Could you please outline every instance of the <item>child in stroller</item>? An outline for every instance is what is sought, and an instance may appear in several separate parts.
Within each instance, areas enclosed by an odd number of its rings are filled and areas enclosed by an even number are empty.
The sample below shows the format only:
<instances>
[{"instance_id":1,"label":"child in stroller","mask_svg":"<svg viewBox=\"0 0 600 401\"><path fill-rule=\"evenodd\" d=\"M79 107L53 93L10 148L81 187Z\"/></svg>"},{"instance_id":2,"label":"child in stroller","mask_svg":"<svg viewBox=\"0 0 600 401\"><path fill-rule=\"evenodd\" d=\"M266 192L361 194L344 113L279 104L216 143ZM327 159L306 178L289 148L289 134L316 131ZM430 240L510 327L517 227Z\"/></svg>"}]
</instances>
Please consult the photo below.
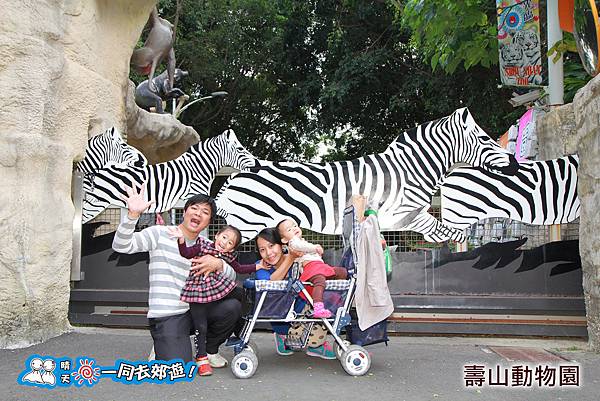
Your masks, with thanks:
<instances>
[{"instance_id":1,"label":"child in stroller","mask_svg":"<svg viewBox=\"0 0 600 401\"><path fill-rule=\"evenodd\" d=\"M330 318L333 313L324 307L323 296L325 289L326 280L333 280L338 279L345 280L347 277L347 270L341 267L333 267L325 263L322 258L323 250L320 245L310 243L302 238L302 231L298 225L294 220L288 218L281 221L277 226L278 231L284 244L287 244L292 251L302 252L304 254L296 261L302 265L302 270L300 278L301 281L308 281L313 284L312 291L308 290L312 297L314 302L314 309L313 316L316 318Z\"/></svg>"}]
</instances>

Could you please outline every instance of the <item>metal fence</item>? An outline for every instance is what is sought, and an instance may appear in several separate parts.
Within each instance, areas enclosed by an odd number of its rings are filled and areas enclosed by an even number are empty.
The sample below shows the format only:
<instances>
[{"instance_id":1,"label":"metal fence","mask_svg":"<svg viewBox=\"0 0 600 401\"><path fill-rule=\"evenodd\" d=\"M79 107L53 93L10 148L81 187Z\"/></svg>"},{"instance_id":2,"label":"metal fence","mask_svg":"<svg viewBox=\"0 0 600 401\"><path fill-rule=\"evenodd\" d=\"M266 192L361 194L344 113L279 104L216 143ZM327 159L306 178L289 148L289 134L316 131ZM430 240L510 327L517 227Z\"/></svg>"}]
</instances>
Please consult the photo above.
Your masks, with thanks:
<instances>
[{"instance_id":1,"label":"metal fence","mask_svg":"<svg viewBox=\"0 0 600 401\"><path fill-rule=\"evenodd\" d=\"M551 241L551 226L531 225L509 219L493 218L484 220L472 225L467 231L468 244L469 248L474 248L492 242L506 242L526 238L528 239L526 243L519 248L522 249L531 249L542 245ZM573 222L561 225L560 227L562 240L567 240L578 239L579 235L579 218Z\"/></svg>"},{"instance_id":2,"label":"metal fence","mask_svg":"<svg viewBox=\"0 0 600 401\"><path fill-rule=\"evenodd\" d=\"M116 231L120 221L121 217L121 208L107 208L87 223L83 225L91 228L96 226L92 236L96 237Z\"/></svg>"},{"instance_id":3,"label":"metal fence","mask_svg":"<svg viewBox=\"0 0 600 401\"><path fill-rule=\"evenodd\" d=\"M481 221L471 226L467 231L467 242L470 249L492 242L505 242L526 237L528 240L520 249L530 249L551 242L550 226L544 226L530 225L508 219L494 218ZM422 234L410 231L394 231L382 233L388 245L397 252L409 252L421 249L428 249L442 247L441 243L432 243L425 241ZM108 208L89 223L105 223L95 228L94 237L115 231L121 218L121 208ZM343 247L341 235L329 235L303 230L305 239L310 242L321 244L324 249L338 249ZM562 240L568 240L579 239L579 218L575 221L560 226ZM183 208L176 208L161 214L166 225L181 223L183 216ZM152 213L144 213L140 217L136 227L137 231L156 224L156 215ZM213 239L221 226L227 223L222 217L218 216L205 233L209 239ZM237 251L244 252L255 252L254 240L242 244ZM441 219L439 206L428 210L435 217ZM456 249L455 243L450 243L450 249Z\"/></svg>"}]
</instances>

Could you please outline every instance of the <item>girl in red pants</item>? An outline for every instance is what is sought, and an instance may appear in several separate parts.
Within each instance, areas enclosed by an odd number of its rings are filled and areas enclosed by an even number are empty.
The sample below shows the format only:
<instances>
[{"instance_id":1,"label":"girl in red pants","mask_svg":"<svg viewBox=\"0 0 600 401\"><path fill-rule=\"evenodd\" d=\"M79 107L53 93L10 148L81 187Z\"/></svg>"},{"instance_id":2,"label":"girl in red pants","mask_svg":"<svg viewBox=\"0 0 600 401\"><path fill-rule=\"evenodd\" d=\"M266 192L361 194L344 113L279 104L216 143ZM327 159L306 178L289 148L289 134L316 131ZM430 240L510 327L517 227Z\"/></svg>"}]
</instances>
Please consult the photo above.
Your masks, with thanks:
<instances>
[{"instance_id":1,"label":"girl in red pants","mask_svg":"<svg viewBox=\"0 0 600 401\"><path fill-rule=\"evenodd\" d=\"M314 303L314 311L313 316L317 318L328 318L332 316L332 312L325 308L323 302L323 296L325 288L325 283L327 279L347 279L347 270L341 267L333 267L323 262L322 256L323 252L321 245L310 243L302 238L302 231L295 221L289 218L283 220L277 225L277 229L281 237L283 243L287 245L292 251L305 254L296 260L303 268L300 278L301 281L310 281L313 285L312 296Z\"/></svg>"}]
</instances>

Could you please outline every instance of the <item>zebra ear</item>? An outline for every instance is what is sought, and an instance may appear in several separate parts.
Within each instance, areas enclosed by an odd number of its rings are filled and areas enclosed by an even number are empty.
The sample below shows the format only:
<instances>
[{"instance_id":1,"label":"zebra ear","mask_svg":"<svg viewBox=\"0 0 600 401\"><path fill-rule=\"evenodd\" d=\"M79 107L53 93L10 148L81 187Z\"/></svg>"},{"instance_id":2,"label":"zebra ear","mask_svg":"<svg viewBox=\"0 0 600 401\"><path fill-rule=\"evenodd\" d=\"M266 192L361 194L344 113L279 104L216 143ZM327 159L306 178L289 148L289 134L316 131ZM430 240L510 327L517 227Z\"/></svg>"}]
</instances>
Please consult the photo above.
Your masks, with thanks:
<instances>
[{"instance_id":1,"label":"zebra ear","mask_svg":"<svg viewBox=\"0 0 600 401\"><path fill-rule=\"evenodd\" d=\"M471 125L476 123L473 117L468 108L469 107L465 107L457 110L458 111L459 111L462 116L462 122L467 125Z\"/></svg>"},{"instance_id":2,"label":"zebra ear","mask_svg":"<svg viewBox=\"0 0 600 401\"><path fill-rule=\"evenodd\" d=\"M111 135L113 140L120 142L123 142L123 139L120 133L117 129L116 127L112 127L109 131L110 131L110 135Z\"/></svg>"},{"instance_id":3,"label":"zebra ear","mask_svg":"<svg viewBox=\"0 0 600 401\"><path fill-rule=\"evenodd\" d=\"M228 129L223 133L228 141L235 142L235 141L239 142L235 133L232 129Z\"/></svg>"}]
</instances>

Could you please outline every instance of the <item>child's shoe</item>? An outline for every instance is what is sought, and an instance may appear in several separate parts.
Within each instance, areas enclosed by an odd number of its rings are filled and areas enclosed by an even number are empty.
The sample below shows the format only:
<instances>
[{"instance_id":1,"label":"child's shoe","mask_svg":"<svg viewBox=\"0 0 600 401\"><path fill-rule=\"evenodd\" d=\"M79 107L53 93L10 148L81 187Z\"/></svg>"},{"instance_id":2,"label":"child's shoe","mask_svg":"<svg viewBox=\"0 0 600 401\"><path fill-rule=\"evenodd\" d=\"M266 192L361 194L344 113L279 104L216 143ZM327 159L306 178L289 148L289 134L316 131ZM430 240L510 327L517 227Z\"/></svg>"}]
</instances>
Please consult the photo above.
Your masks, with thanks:
<instances>
[{"instance_id":1,"label":"child's shoe","mask_svg":"<svg viewBox=\"0 0 600 401\"><path fill-rule=\"evenodd\" d=\"M332 312L326 309L325 308L323 302L315 302L314 304L314 308L313 317L318 318L329 318L332 316Z\"/></svg>"},{"instance_id":2,"label":"child's shoe","mask_svg":"<svg viewBox=\"0 0 600 401\"><path fill-rule=\"evenodd\" d=\"M201 376L209 376L213 374L212 368L210 364L207 356L203 356L205 357L195 358L195 362L197 366L198 370L198 375Z\"/></svg>"},{"instance_id":3,"label":"child's shoe","mask_svg":"<svg viewBox=\"0 0 600 401\"><path fill-rule=\"evenodd\" d=\"M274 333L274 334L276 349L277 354L283 356L291 355L295 352L294 351L288 348L285 344L285 340L286 336L276 333Z\"/></svg>"},{"instance_id":4,"label":"child's shoe","mask_svg":"<svg viewBox=\"0 0 600 401\"><path fill-rule=\"evenodd\" d=\"M148 361L152 361L156 359L155 351L154 346L153 346L148 357Z\"/></svg>"},{"instance_id":5,"label":"child's shoe","mask_svg":"<svg viewBox=\"0 0 600 401\"><path fill-rule=\"evenodd\" d=\"M330 342L326 340L321 346L314 348L307 348L306 354L309 356L313 356L318 357L324 359L336 359L336 355Z\"/></svg>"}]
</instances>

